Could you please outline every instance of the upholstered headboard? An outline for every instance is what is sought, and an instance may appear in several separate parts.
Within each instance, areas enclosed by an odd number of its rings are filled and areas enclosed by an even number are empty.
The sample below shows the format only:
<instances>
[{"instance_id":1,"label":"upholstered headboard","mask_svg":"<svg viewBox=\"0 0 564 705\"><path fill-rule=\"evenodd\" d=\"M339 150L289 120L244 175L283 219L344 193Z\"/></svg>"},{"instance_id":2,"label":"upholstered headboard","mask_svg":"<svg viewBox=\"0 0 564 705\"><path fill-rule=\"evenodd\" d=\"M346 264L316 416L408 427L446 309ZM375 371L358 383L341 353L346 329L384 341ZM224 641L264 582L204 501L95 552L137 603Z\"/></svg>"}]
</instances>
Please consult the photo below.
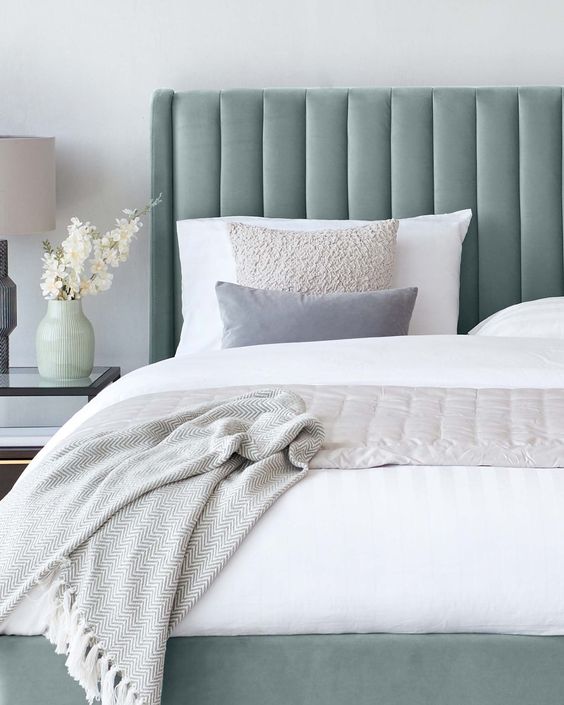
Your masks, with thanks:
<instances>
[{"instance_id":1,"label":"upholstered headboard","mask_svg":"<svg viewBox=\"0 0 564 705\"><path fill-rule=\"evenodd\" d=\"M472 208L474 217L464 245L461 279L459 330L465 332L490 313L521 300L564 294L562 143L563 130L562 87L281 89L174 92L160 89L154 96L152 122L152 195L163 193L163 203L154 211L152 225L151 360L173 356L181 328L180 275L176 250L175 222L179 219L228 215L259 215L295 218L380 219Z\"/></svg>"}]
</instances>

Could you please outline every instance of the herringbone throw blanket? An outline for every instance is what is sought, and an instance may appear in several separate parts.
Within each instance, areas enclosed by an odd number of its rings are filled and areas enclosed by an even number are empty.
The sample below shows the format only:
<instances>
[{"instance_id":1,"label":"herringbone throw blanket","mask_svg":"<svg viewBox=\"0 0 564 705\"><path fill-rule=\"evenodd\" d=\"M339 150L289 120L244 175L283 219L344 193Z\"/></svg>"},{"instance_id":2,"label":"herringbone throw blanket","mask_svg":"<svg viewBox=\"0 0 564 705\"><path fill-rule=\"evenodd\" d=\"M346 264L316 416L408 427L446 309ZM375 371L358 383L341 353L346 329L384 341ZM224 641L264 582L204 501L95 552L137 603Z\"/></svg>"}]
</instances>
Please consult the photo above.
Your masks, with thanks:
<instances>
[{"instance_id":1,"label":"herringbone throw blanket","mask_svg":"<svg viewBox=\"0 0 564 705\"><path fill-rule=\"evenodd\" d=\"M101 699L103 705L159 705L166 643L169 634L211 583L257 520L278 497L303 477L308 462L323 442L323 426L306 412L302 399L292 392L269 388L140 423L107 431L110 409L100 412L101 426L79 430L49 456L24 473L14 489L0 505L0 622L38 581L51 580L52 611L46 635L67 658L68 671L84 686L88 700Z\"/></svg>"}]
</instances>

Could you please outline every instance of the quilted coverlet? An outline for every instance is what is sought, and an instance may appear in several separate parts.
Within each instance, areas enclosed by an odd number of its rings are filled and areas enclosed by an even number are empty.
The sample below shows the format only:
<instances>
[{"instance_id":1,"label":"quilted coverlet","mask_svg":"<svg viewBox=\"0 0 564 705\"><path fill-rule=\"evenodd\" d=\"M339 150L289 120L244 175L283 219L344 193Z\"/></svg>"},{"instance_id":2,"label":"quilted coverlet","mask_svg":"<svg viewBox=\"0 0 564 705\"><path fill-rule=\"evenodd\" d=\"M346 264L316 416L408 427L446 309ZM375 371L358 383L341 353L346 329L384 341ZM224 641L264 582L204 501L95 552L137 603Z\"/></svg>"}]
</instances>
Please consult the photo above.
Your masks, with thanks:
<instances>
[{"instance_id":1,"label":"quilted coverlet","mask_svg":"<svg viewBox=\"0 0 564 705\"><path fill-rule=\"evenodd\" d=\"M194 407L180 408L167 415L120 424L107 409L24 474L0 507L0 622L36 582L50 581L51 612L46 636L66 655L69 673L81 683L89 700L100 699L104 705L159 705L166 641L171 631L207 588L257 520L279 496L302 478L309 460L321 446L324 432L320 422L305 412L305 404L295 393L278 389L262 390Z\"/></svg>"},{"instance_id":2,"label":"quilted coverlet","mask_svg":"<svg viewBox=\"0 0 564 705\"><path fill-rule=\"evenodd\" d=\"M365 468L389 465L532 467L564 467L564 388L491 388L421 387L366 385L290 385L284 387L303 398L307 411L321 421L325 431L325 440L308 467L330 469ZM186 406L221 400L231 395L251 393L251 386L160 392L115 403L109 424L128 424L135 418L144 417L156 403L162 412L172 413Z\"/></svg>"}]
</instances>

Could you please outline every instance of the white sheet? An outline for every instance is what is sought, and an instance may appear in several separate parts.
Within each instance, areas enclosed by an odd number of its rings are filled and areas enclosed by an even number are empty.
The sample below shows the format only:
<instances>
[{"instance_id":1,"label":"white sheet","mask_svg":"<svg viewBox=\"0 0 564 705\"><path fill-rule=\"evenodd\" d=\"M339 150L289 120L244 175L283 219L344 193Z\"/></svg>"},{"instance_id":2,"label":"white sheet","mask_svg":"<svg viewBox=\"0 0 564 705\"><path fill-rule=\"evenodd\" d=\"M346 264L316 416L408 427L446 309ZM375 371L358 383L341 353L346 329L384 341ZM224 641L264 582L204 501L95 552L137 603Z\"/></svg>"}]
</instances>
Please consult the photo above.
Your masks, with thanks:
<instances>
[{"instance_id":1,"label":"white sheet","mask_svg":"<svg viewBox=\"0 0 564 705\"><path fill-rule=\"evenodd\" d=\"M258 524L201 601L177 629L174 635L287 633L473 631L527 634L564 634L564 470L407 467L348 470L311 470L309 476L280 499ZM230 350L176 358L136 371L110 387L71 420L51 442L50 447L98 409L128 397L163 390L263 383L438 385L476 387L564 387L564 341L551 340L436 336L268 346ZM40 633L43 629L41 596L36 590L0 629L5 633Z\"/></svg>"}]
</instances>

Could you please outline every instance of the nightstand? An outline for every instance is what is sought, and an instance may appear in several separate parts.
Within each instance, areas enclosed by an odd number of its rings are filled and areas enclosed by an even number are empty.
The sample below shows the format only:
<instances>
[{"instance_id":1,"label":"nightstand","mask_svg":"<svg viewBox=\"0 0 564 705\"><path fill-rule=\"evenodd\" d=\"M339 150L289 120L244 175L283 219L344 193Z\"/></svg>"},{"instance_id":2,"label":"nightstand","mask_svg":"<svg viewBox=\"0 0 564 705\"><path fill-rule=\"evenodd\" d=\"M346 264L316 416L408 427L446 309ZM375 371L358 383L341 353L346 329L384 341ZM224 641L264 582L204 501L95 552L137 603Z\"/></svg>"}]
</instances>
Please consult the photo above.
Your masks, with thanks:
<instances>
[{"instance_id":1,"label":"nightstand","mask_svg":"<svg viewBox=\"0 0 564 705\"><path fill-rule=\"evenodd\" d=\"M47 380L41 377L35 367L13 367L8 374L0 374L0 499L8 492L26 466L64 422L82 406L96 396L101 390L120 378L120 367L95 367L89 377L84 379L64 381Z\"/></svg>"}]
</instances>

